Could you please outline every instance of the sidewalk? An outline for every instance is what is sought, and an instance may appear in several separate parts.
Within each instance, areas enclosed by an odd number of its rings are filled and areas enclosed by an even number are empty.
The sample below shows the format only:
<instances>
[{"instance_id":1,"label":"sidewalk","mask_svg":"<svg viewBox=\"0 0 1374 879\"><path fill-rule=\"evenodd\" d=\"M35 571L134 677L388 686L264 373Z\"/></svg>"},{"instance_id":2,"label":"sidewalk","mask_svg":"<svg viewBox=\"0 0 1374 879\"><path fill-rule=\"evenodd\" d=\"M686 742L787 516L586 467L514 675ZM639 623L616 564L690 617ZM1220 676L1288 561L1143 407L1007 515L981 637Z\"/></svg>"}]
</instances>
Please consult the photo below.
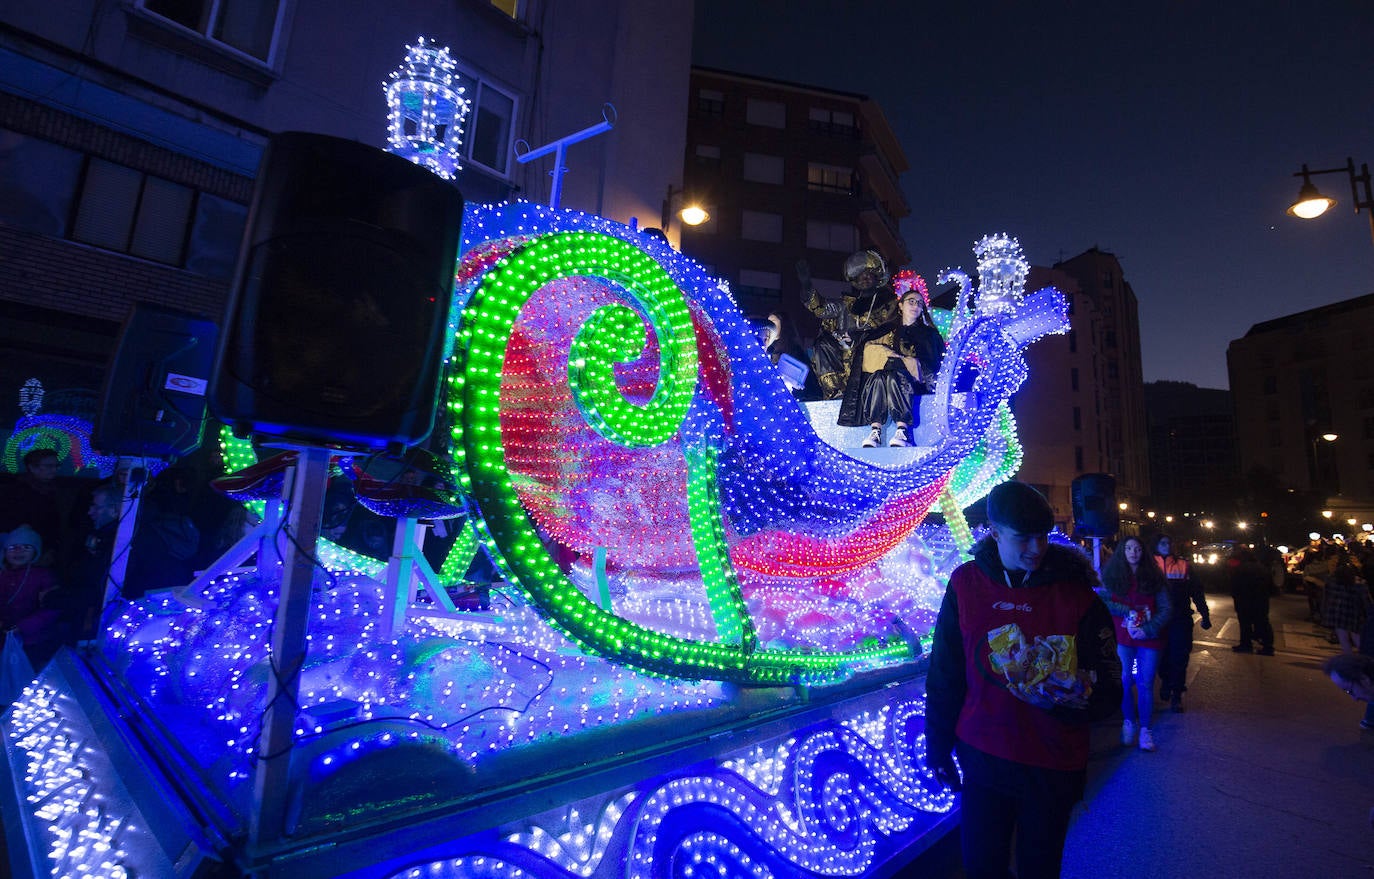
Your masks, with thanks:
<instances>
[{"instance_id":1,"label":"sidewalk","mask_svg":"<svg viewBox=\"0 0 1374 879\"><path fill-rule=\"evenodd\" d=\"M1154 727L1158 750L1150 754L1119 745L1120 720L1095 726L1086 803L1069 830L1063 879L1282 879L1374 877L1374 832L1368 821L1374 802L1374 734L1358 728L1364 710L1320 674L1321 661L1338 651L1307 618L1304 596L1274 597L1271 609L1278 655L1270 657L1232 653L1238 628L1229 597L1208 595L1214 628L1196 631L1184 714L1175 714L1157 700ZM907 876L962 878L953 839L908 869Z\"/></svg>"}]
</instances>

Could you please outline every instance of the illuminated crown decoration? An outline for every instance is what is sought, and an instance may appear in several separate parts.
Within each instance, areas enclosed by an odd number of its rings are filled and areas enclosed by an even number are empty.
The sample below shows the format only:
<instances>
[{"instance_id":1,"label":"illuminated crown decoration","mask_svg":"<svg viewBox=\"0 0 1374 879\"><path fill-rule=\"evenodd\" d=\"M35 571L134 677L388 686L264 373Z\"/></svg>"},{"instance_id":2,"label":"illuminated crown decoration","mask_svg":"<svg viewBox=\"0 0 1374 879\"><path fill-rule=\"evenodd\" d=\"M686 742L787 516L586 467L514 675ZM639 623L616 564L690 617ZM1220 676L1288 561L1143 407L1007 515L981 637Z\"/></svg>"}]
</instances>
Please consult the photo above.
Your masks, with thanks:
<instances>
[{"instance_id":1,"label":"illuminated crown decoration","mask_svg":"<svg viewBox=\"0 0 1374 879\"><path fill-rule=\"evenodd\" d=\"M383 85L389 109L389 150L431 170L445 179L451 179L461 168L460 152L464 124L472 104L455 71L455 63L447 47L440 49L420 37L416 46L408 46L405 63L390 74L389 81Z\"/></svg>"},{"instance_id":2,"label":"illuminated crown decoration","mask_svg":"<svg viewBox=\"0 0 1374 879\"><path fill-rule=\"evenodd\" d=\"M984 237L975 244L973 249L978 261L979 290L976 302L976 310L981 314L999 313L1012 310L1022 301L1029 265L1016 238L1001 233Z\"/></svg>"}]
</instances>

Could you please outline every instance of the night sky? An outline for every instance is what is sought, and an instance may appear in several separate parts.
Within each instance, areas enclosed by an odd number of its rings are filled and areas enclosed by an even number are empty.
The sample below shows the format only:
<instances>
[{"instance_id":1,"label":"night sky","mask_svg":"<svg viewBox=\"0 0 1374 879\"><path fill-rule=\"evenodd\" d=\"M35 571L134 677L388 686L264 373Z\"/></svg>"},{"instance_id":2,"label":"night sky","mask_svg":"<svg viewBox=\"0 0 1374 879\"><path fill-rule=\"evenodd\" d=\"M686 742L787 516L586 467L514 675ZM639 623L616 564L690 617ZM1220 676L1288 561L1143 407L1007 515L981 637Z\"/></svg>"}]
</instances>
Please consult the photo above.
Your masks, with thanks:
<instances>
[{"instance_id":1,"label":"night sky","mask_svg":"<svg viewBox=\"0 0 1374 879\"><path fill-rule=\"evenodd\" d=\"M901 224L917 270L931 279L946 265L974 269L971 245L984 234L1004 231L1019 238L1031 263L1047 266L1096 245L1117 255L1139 301L1145 380L1186 380L1205 387L1226 388L1225 347L1255 323L1374 291L1374 249L1367 212L1355 215L1345 172L1312 178L1338 205L1318 220L1300 222L1284 213L1302 182L1291 175L1305 162L1314 169L1374 162L1374 4L1360 0L1134 3L930 3L839 0L698 0L693 60L700 65L868 95L880 103L912 166L900 179L914 213Z\"/></svg>"}]
</instances>

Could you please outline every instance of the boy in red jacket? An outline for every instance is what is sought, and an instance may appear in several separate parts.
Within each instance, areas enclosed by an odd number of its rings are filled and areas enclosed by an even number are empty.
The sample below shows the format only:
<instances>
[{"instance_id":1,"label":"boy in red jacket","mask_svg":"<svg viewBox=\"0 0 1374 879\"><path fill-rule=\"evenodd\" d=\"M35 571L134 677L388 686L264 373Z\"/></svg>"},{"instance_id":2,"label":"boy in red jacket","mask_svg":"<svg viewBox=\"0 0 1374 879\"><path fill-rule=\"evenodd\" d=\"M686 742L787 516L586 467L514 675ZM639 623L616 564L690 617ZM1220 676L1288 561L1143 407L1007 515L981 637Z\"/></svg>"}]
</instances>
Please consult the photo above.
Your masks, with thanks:
<instances>
[{"instance_id":1,"label":"boy in red jacket","mask_svg":"<svg viewBox=\"0 0 1374 879\"><path fill-rule=\"evenodd\" d=\"M1090 723L1113 715L1121 699L1120 667L1111 615L1093 589L1097 579L1086 556L1073 548L1048 543L1054 513L1042 495L1024 482L1006 482L994 488L986 500L991 533L974 548L974 559L953 572L937 619L927 684L927 763L941 782L957 790L961 782L952 757L956 749L962 770L961 837L965 874L970 879L1008 876L1013 836L1018 879L1059 876L1071 809L1084 796Z\"/></svg>"}]
</instances>

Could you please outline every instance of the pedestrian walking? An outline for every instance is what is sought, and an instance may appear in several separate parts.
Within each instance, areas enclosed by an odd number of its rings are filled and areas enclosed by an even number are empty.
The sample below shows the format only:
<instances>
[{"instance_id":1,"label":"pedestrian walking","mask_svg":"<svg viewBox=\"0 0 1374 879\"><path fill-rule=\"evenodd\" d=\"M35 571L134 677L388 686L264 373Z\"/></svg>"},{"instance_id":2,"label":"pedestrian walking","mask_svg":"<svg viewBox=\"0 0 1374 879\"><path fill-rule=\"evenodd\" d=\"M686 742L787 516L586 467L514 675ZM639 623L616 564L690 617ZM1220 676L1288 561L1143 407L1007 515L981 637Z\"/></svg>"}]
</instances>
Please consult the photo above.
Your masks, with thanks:
<instances>
[{"instance_id":1,"label":"pedestrian walking","mask_svg":"<svg viewBox=\"0 0 1374 879\"><path fill-rule=\"evenodd\" d=\"M1193 606L1197 609L1203 630L1211 629L1210 612L1201 583L1195 575L1186 559L1172 554L1171 536L1162 533L1155 540L1155 560L1164 574L1167 582L1172 613L1167 629L1166 644L1160 663L1159 672L1162 682L1160 698L1170 702L1171 710L1181 713L1183 693L1187 690L1186 675L1193 642Z\"/></svg>"},{"instance_id":2,"label":"pedestrian walking","mask_svg":"<svg viewBox=\"0 0 1374 879\"><path fill-rule=\"evenodd\" d=\"M1260 655L1272 656L1274 652L1274 632L1269 620L1270 578L1267 571L1260 565L1253 552L1245 547L1238 547L1233 557L1237 563L1230 575L1230 585L1240 631L1240 643L1231 648L1234 652L1243 653L1256 652ZM1260 648L1255 652L1253 644L1257 640Z\"/></svg>"},{"instance_id":3,"label":"pedestrian walking","mask_svg":"<svg viewBox=\"0 0 1374 879\"><path fill-rule=\"evenodd\" d=\"M1374 602L1366 583L1358 578L1356 568L1349 561L1340 561L1327 580L1323 608L1323 625L1333 630L1343 653L1350 653L1361 648L1361 630Z\"/></svg>"},{"instance_id":4,"label":"pedestrian walking","mask_svg":"<svg viewBox=\"0 0 1374 879\"><path fill-rule=\"evenodd\" d=\"M952 754L957 750L962 775L961 850L967 879L1005 879L1014 853L1019 879L1059 877L1071 808L1083 798L1089 752L1089 723L1111 716L1120 698L1120 670L1110 614L1092 589L1097 580L1087 556L1077 549L1048 543L1054 513L1041 493L1021 482L1002 483L987 496L987 513L992 532L973 548L973 560L958 567L951 576L936 624L927 683L927 762L941 783L958 790L961 782Z\"/></svg>"},{"instance_id":5,"label":"pedestrian walking","mask_svg":"<svg viewBox=\"0 0 1374 879\"><path fill-rule=\"evenodd\" d=\"M1114 620L1118 654L1122 668L1122 745L1129 746L1137 743L1141 751L1155 751L1152 727L1155 676L1172 610L1167 580L1157 564L1147 559L1143 542L1135 535L1121 541L1117 552L1103 569L1103 584L1098 590Z\"/></svg>"}]
</instances>

